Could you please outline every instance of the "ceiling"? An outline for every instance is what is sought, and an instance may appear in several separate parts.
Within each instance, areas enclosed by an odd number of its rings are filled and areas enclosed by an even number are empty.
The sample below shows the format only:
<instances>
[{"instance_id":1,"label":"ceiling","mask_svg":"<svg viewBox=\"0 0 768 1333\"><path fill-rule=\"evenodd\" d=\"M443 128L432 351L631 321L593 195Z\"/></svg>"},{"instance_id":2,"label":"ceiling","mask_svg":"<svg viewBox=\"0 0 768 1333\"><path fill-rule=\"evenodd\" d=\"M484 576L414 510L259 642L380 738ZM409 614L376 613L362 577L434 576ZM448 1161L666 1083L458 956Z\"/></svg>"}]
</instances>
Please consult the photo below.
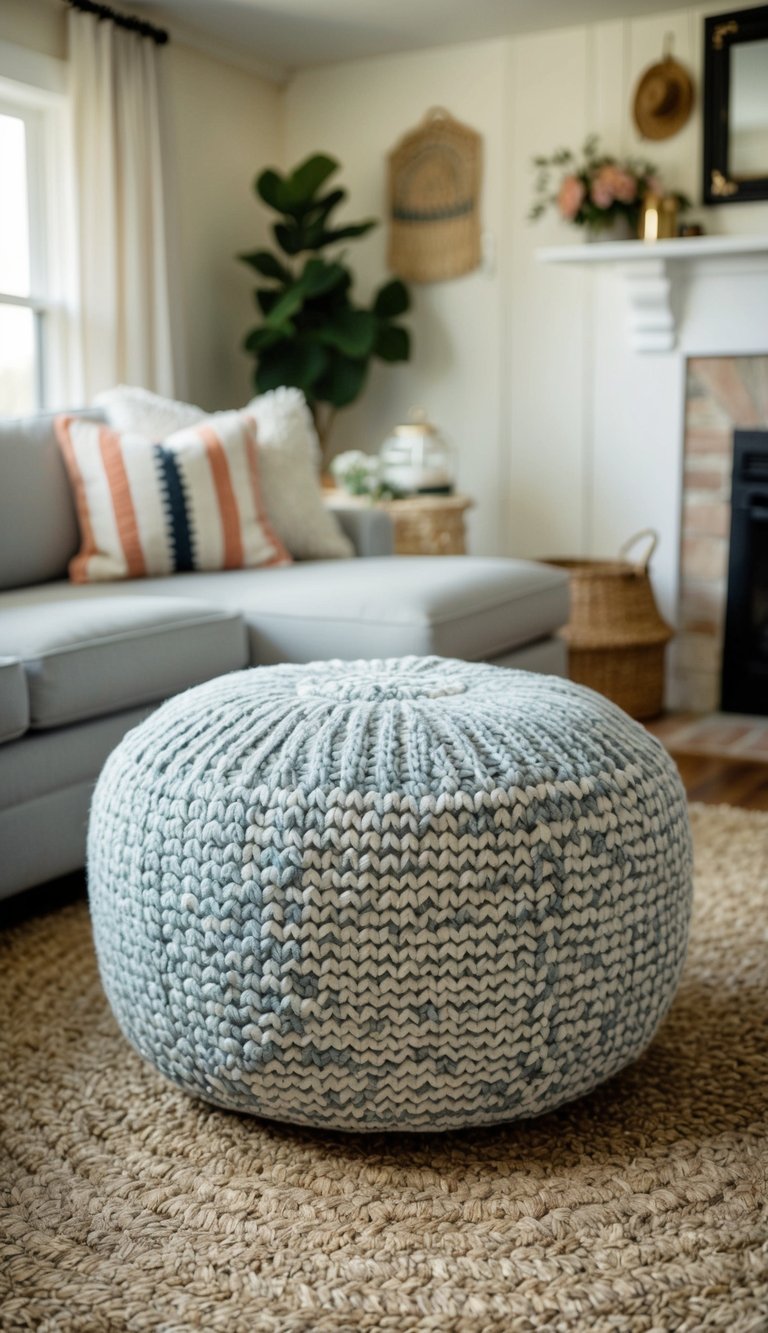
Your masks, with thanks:
<instances>
[{"instance_id":1,"label":"ceiling","mask_svg":"<svg viewBox=\"0 0 768 1333\"><path fill-rule=\"evenodd\" d=\"M572 0L437 0L142 0L134 7L157 21L176 23L234 47L285 72L316 65L604 20L687 8L691 0L583 0L576 6Z\"/></svg>"}]
</instances>

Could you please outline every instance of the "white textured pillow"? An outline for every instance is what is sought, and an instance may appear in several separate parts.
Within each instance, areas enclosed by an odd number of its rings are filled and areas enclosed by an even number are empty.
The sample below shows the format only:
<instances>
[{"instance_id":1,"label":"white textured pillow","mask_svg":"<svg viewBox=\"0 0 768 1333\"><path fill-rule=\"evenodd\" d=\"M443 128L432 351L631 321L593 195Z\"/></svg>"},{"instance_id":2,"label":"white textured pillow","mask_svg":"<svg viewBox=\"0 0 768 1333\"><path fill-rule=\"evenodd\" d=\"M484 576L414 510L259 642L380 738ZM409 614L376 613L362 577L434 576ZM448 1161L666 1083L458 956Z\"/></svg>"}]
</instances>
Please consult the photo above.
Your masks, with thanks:
<instances>
[{"instance_id":1,"label":"white textured pillow","mask_svg":"<svg viewBox=\"0 0 768 1333\"><path fill-rule=\"evenodd\" d=\"M318 476L319 447L310 412L300 389L283 387L256 397L244 409L256 421L262 496L269 520L288 551L297 559L343 558L354 555L353 547L324 503ZM153 438L163 438L169 434L197 424L208 415L196 406L168 399L141 388L120 386L97 395L94 403L103 409L110 424L118 430L140 432Z\"/></svg>"},{"instance_id":2,"label":"white textured pillow","mask_svg":"<svg viewBox=\"0 0 768 1333\"><path fill-rule=\"evenodd\" d=\"M176 432L196 425L208 414L197 406L169 399L139 387L120 385L96 395L93 405L102 409L112 427L120 432L127 431L156 439L163 439Z\"/></svg>"}]
</instances>

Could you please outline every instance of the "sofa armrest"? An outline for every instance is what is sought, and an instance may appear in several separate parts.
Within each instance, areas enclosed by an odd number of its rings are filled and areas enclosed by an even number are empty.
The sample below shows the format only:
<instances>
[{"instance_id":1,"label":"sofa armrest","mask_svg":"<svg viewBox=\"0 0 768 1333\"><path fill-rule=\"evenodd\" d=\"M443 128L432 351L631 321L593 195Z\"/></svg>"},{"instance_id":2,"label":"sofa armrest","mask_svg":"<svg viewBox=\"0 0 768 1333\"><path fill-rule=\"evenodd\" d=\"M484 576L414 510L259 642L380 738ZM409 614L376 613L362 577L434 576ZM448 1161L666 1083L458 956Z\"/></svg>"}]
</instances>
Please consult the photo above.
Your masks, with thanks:
<instances>
[{"instance_id":1,"label":"sofa armrest","mask_svg":"<svg viewBox=\"0 0 768 1333\"><path fill-rule=\"evenodd\" d=\"M336 502L330 507L345 534L353 544L357 556L366 558L392 555L394 548L394 533L392 521L384 511L368 506L363 506L353 501L347 506Z\"/></svg>"}]
</instances>

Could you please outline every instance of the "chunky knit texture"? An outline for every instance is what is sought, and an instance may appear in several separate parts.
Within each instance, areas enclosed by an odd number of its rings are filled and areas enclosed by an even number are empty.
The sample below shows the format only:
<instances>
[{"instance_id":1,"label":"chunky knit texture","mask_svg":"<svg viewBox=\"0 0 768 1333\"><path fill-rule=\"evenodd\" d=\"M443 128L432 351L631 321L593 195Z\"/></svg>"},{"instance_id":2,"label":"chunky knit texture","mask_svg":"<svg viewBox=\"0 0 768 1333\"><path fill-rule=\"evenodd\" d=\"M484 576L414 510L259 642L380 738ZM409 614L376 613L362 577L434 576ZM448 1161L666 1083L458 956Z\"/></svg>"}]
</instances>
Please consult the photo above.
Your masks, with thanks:
<instances>
[{"instance_id":1,"label":"chunky knit texture","mask_svg":"<svg viewBox=\"0 0 768 1333\"><path fill-rule=\"evenodd\" d=\"M436 658L251 669L207 683L170 701L128 735L106 764L94 798L89 840L89 882L95 938L104 987L123 1030L138 1051L179 1086L218 1105L301 1123L353 1129L441 1129L535 1116L585 1092L632 1060L649 1041L672 999L685 955L691 898L691 850L684 794L672 762L658 743L605 699L559 679Z\"/></svg>"}]
</instances>

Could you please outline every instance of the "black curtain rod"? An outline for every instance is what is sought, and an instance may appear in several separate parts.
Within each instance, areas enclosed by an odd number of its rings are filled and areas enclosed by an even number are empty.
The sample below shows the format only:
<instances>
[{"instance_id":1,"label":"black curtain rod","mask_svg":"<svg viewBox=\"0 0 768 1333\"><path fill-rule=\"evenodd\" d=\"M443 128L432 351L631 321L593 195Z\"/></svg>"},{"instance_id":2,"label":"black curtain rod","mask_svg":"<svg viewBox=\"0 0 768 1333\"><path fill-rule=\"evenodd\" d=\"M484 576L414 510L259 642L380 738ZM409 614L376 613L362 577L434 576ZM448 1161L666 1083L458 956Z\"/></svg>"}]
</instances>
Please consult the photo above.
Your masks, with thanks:
<instances>
[{"instance_id":1,"label":"black curtain rod","mask_svg":"<svg viewBox=\"0 0 768 1333\"><path fill-rule=\"evenodd\" d=\"M122 14L105 4L97 3L93 0L64 0L72 8L93 15L100 20L109 20L117 26L129 31L133 32L142 37L150 39L158 45L165 45L169 39L168 32L142 19L129 15Z\"/></svg>"}]
</instances>

